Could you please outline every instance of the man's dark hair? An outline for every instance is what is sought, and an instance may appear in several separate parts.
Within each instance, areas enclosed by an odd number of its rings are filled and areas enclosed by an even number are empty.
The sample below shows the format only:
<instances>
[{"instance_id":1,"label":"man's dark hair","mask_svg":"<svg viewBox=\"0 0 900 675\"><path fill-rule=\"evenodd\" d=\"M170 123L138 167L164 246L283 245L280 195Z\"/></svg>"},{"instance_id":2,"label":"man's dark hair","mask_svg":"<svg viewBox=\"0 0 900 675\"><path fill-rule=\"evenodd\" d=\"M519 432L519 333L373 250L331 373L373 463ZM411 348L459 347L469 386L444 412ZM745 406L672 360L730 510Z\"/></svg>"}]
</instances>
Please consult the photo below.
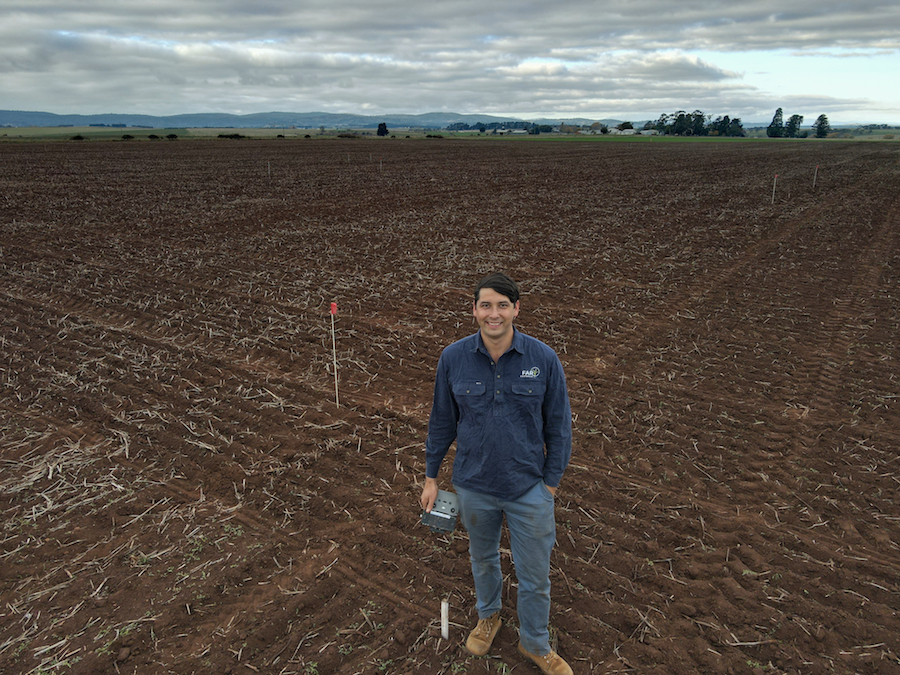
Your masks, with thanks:
<instances>
[{"instance_id":1,"label":"man's dark hair","mask_svg":"<svg viewBox=\"0 0 900 675\"><path fill-rule=\"evenodd\" d=\"M520 294L519 289L515 281L505 274L495 272L488 275L481 280L474 289L474 298L477 303L482 288L489 288L506 297L514 304L519 301Z\"/></svg>"}]
</instances>

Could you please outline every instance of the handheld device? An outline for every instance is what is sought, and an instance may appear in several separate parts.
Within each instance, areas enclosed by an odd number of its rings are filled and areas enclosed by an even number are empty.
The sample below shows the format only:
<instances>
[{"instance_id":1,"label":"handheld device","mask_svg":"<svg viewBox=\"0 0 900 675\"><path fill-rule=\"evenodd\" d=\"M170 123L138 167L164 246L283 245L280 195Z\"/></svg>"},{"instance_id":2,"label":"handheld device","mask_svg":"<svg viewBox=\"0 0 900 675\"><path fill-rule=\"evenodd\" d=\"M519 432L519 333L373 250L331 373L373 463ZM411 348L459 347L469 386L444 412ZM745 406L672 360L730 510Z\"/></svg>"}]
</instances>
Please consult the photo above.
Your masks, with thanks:
<instances>
[{"instance_id":1,"label":"handheld device","mask_svg":"<svg viewBox=\"0 0 900 675\"><path fill-rule=\"evenodd\" d=\"M459 512L457 494L439 489L437 498L430 513L423 511L421 520L422 524L426 525L434 532L451 532L455 529L456 521Z\"/></svg>"}]
</instances>

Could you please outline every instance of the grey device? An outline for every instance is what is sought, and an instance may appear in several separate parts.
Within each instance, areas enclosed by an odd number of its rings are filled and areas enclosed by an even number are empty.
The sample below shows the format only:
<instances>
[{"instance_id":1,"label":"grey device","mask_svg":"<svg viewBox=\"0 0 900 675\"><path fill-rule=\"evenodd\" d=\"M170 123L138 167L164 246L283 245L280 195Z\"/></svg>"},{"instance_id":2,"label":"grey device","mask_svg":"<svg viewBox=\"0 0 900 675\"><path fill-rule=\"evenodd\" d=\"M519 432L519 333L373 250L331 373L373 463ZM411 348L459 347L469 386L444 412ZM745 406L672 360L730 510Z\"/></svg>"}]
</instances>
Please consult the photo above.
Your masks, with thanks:
<instances>
[{"instance_id":1,"label":"grey device","mask_svg":"<svg viewBox=\"0 0 900 675\"><path fill-rule=\"evenodd\" d=\"M459 514L457 494L439 489L435 503L430 513L423 511L421 520L422 524L426 525L434 532L452 532L455 528L457 516Z\"/></svg>"}]
</instances>

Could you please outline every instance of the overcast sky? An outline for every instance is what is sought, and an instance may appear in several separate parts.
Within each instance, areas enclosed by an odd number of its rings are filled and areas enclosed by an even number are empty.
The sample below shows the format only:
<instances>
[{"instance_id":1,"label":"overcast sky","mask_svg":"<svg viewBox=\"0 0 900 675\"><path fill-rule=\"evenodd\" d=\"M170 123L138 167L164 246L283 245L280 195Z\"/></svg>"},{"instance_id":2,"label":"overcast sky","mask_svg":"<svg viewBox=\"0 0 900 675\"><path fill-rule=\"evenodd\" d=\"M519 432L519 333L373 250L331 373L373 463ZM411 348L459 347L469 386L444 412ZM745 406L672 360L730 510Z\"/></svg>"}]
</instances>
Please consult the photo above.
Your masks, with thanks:
<instances>
[{"instance_id":1,"label":"overcast sky","mask_svg":"<svg viewBox=\"0 0 900 675\"><path fill-rule=\"evenodd\" d=\"M779 106L786 116L801 114L807 127L823 112L833 124L860 122L900 123L900 4L895 0L593 0L141 0L0 0L0 109L77 113L144 113L158 115L198 112L332 112L372 114L444 111L536 118L542 116L643 120L684 109L768 123Z\"/></svg>"}]
</instances>

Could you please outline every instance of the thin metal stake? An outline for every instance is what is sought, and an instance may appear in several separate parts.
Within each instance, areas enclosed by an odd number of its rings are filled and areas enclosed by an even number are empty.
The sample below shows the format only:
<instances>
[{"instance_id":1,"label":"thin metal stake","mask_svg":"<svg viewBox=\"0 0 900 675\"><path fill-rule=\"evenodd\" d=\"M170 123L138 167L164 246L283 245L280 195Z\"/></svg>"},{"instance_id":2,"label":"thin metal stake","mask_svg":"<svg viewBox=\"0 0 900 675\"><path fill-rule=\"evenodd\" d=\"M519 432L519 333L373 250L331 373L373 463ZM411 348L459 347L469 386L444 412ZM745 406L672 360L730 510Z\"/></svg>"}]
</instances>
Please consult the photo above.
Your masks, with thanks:
<instances>
[{"instance_id":1,"label":"thin metal stake","mask_svg":"<svg viewBox=\"0 0 900 675\"><path fill-rule=\"evenodd\" d=\"M338 369L336 353L335 322L335 316L337 311L337 307L336 303L331 303L331 321L332 333L333 355L334 374L335 384L335 397L336 405L339 406L338 383Z\"/></svg>"}]
</instances>

